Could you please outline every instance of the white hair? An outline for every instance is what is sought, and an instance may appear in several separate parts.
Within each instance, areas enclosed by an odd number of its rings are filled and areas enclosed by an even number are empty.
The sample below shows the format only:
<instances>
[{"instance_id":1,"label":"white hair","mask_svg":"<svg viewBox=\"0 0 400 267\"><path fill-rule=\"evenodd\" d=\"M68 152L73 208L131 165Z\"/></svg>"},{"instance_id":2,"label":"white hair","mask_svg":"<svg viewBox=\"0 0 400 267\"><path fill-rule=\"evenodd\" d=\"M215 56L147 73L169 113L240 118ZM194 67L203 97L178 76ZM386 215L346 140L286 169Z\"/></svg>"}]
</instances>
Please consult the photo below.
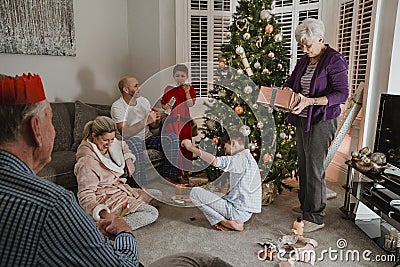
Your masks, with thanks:
<instances>
[{"instance_id":1,"label":"white hair","mask_svg":"<svg viewBox=\"0 0 400 267\"><path fill-rule=\"evenodd\" d=\"M319 20L312 18L307 18L299 25L297 27L295 31L295 37L296 41L300 44L307 40L311 41L318 41L318 39L322 36L323 39L325 32L325 28L324 23L320 20Z\"/></svg>"},{"instance_id":2,"label":"white hair","mask_svg":"<svg viewBox=\"0 0 400 267\"><path fill-rule=\"evenodd\" d=\"M47 103L47 99L39 102L31 104L9 105L0 105L0 121L2 124L2 129L0 132L0 144L14 141L21 135L23 126L29 118L35 115L43 119L46 113Z\"/></svg>"}]
</instances>

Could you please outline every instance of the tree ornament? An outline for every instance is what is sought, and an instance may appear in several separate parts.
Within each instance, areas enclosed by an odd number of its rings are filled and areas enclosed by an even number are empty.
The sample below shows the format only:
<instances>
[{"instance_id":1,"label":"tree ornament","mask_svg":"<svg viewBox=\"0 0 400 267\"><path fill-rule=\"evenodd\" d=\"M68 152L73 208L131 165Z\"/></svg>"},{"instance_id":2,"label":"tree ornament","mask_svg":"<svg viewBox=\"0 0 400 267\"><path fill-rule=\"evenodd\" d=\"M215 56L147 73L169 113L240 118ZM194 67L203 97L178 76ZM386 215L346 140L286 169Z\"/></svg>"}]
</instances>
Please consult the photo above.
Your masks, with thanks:
<instances>
[{"instance_id":1,"label":"tree ornament","mask_svg":"<svg viewBox=\"0 0 400 267\"><path fill-rule=\"evenodd\" d=\"M264 20L268 20L271 16L270 11L268 10L262 10L260 13L260 19Z\"/></svg>"},{"instance_id":2,"label":"tree ornament","mask_svg":"<svg viewBox=\"0 0 400 267\"><path fill-rule=\"evenodd\" d=\"M235 113L239 115L243 114L244 111L242 106L238 105L240 106L236 106L234 110L235 110Z\"/></svg>"},{"instance_id":3,"label":"tree ornament","mask_svg":"<svg viewBox=\"0 0 400 267\"><path fill-rule=\"evenodd\" d=\"M257 127L261 129L264 125L263 122L258 122L257 125Z\"/></svg>"},{"instance_id":4,"label":"tree ornament","mask_svg":"<svg viewBox=\"0 0 400 267\"><path fill-rule=\"evenodd\" d=\"M278 152L277 154L276 152L276 157L278 158L282 158L282 154Z\"/></svg>"},{"instance_id":5,"label":"tree ornament","mask_svg":"<svg viewBox=\"0 0 400 267\"><path fill-rule=\"evenodd\" d=\"M280 70L284 69L283 68L282 64L278 63L280 64L277 64L278 69Z\"/></svg>"},{"instance_id":6,"label":"tree ornament","mask_svg":"<svg viewBox=\"0 0 400 267\"><path fill-rule=\"evenodd\" d=\"M271 7L270 5L271 10L275 9L276 4L275 0L273 2L272 0Z\"/></svg>"},{"instance_id":7,"label":"tree ornament","mask_svg":"<svg viewBox=\"0 0 400 267\"><path fill-rule=\"evenodd\" d=\"M254 67L257 69L261 69L261 65L258 60L254 63Z\"/></svg>"},{"instance_id":8,"label":"tree ornament","mask_svg":"<svg viewBox=\"0 0 400 267\"><path fill-rule=\"evenodd\" d=\"M251 130L249 126L245 125L244 125L239 128L239 132L243 134L244 136L248 136L251 132Z\"/></svg>"},{"instance_id":9,"label":"tree ornament","mask_svg":"<svg viewBox=\"0 0 400 267\"><path fill-rule=\"evenodd\" d=\"M283 132L281 133L279 134L281 135L279 135L281 139L285 139L286 138L286 134Z\"/></svg>"},{"instance_id":10,"label":"tree ornament","mask_svg":"<svg viewBox=\"0 0 400 267\"><path fill-rule=\"evenodd\" d=\"M240 76L241 75L243 74L243 70L242 69L238 69L237 72Z\"/></svg>"},{"instance_id":11,"label":"tree ornament","mask_svg":"<svg viewBox=\"0 0 400 267\"><path fill-rule=\"evenodd\" d=\"M283 35L281 31L280 33L276 34L274 38L276 42L282 42L283 38Z\"/></svg>"},{"instance_id":12,"label":"tree ornament","mask_svg":"<svg viewBox=\"0 0 400 267\"><path fill-rule=\"evenodd\" d=\"M272 160L272 156L268 153L267 153L263 155L263 162L266 163L273 161Z\"/></svg>"},{"instance_id":13,"label":"tree ornament","mask_svg":"<svg viewBox=\"0 0 400 267\"><path fill-rule=\"evenodd\" d=\"M273 32L274 28L273 25L269 24L268 23L265 27L265 32L269 34Z\"/></svg>"},{"instance_id":14,"label":"tree ornament","mask_svg":"<svg viewBox=\"0 0 400 267\"><path fill-rule=\"evenodd\" d=\"M275 56L275 55L272 51L268 53L268 58L269 56L272 60Z\"/></svg>"},{"instance_id":15,"label":"tree ornament","mask_svg":"<svg viewBox=\"0 0 400 267\"><path fill-rule=\"evenodd\" d=\"M245 30L245 28L247 32L249 29L249 22L247 18L243 18L245 19L237 19L235 22L237 28L241 31Z\"/></svg>"},{"instance_id":16,"label":"tree ornament","mask_svg":"<svg viewBox=\"0 0 400 267\"><path fill-rule=\"evenodd\" d=\"M250 151L254 151L256 149L256 145L253 143L249 143L249 147Z\"/></svg>"},{"instance_id":17,"label":"tree ornament","mask_svg":"<svg viewBox=\"0 0 400 267\"><path fill-rule=\"evenodd\" d=\"M246 32L243 36L244 40L249 40L251 37L250 33Z\"/></svg>"},{"instance_id":18,"label":"tree ornament","mask_svg":"<svg viewBox=\"0 0 400 267\"><path fill-rule=\"evenodd\" d=\"M226 58L222 57L224 56L219 56L218 58L219 62L219 64L218 62L220 68L225 68L226 66Z\"/></svg>"},{"instance_id":19,"label":"tree ornament","mask_svg":"<svg viewBox=\"0 0 400 267\"><path fill-rule=\"evenodd\" d=\"M226 38L229 39L231 38L231 32L226 32L225 35Z\"/></svg>"},{"instance_id":20,"label":"tree ornament","mask_svg":"<svg viewBox=\"0 0 400 267\"><path fill-rule=\"evenodd\" d=\"M262 36L258 36L258 40L256 42L256 46L257 48L261 48L262 46L262 40L263 42Z\"/></svg>"},{"instance_id":21,"label":"tree ornament","mask_svg":"<svg viewBox=\"0 0 400 267\"><path fill-rule=\"evenodd\" d=\"M262 72L262 74L270 74L270 71L266 68L264 68Z\"/></svg>"},{"instance_id":22,"label":"tree ornament","mask_svg":"<svg viewBox=\"0 0 400 267\"><path fill-rule=\"evenodd\" d=\"M255 109L258 109L258 104L253 104L253 106L251 106Z\"/></svg>"},{"instance_id":23,"label":"tree ornament","mask_svg":"<svg viewBox=\"0 0 400 267\"><path fill-rule=\"evenodd\" d=\"M226 91L223 89L218 92L218 96L222 98L226 96Z\"/></svg>"},{"instance_id":24,"label":"tree ornament","mask_svg":"<svg viewBox=\"0 0 400 267\"><path fill-rule=\"evenodd\" d=\"M253 76L253 73L249 63L246 57L244 48L242 46L238 46L236 49L236 53L241 57L243 65L244 65L246 72L249 77Z\"/></svg>"},{"instance_id":25,"label":"tree ornament","mask_svg":"<svg viewBox=\"0 0 400 267\"><path fill-rule=\"evenodd\" d=\"M211 120L207 120L206 123L205 122L207 128L211 130L214 130L216 125L215 121L210 119Z\"/></svg>"},{"instance_id":26,"label":"tree ornament","mask_svg":"<svg viewBox=\"0 0 400 267\"><path fill-rule=\"evenodd\" d=\"M252 88L250 85L246 85L244 88L244 92L247 94L251 94L253 89Z\"/></svg>"},{"instance_id":27,"label":"tree ornament","mask_svg":"<svg viewBox=\"0 0 400 267\"><path fill-rule=\"evenodd\" d=\"M236 53L239 55L241 55L245 53L245 51L243 47L242 46L238 46L236 49Z\"/></svg>"},{"instance_id":28,"label":"tree ornament","mask_svg":"<svg viewBox=\"0 0 400 267\"><path fill-rule=\"evenodd\" d=\"M212 142L217 145L219 142L219 141L218 137L213 137Z\"/></svg>"}]
</instances>

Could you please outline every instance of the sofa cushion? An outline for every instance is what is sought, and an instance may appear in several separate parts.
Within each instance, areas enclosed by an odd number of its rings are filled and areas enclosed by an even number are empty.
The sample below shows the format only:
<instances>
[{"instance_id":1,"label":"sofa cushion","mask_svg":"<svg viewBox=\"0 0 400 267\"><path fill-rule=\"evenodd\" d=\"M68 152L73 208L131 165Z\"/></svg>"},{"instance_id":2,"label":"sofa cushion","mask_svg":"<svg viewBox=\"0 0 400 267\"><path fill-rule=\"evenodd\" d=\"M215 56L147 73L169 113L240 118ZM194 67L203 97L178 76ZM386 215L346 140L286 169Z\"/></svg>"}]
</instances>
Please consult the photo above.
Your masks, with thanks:
<instances>
[{"instance_id":1,"label":"sofa cushion","mask_svg":"<svg viewBox=\"0 0 400 267\"><path fill-rule=\"evenodd\" d=\"M72 151L76 151L82 140L83 134L82 134L85 124L90 121L95 119L98 116L106 116L110 117L110 110L101 109L81 102L76 100L75 105L75 111L74 132L73 134L74 138L74 142L72 146Z\"/></svg>"},{"instance_id":2,"label":"sofa cushion","mask_svg":"<svg viewBox=\"0 0 400 267\"><path fill-rule=\"evenodd\" d=\"M77 182L74 174L75 156L75 151L60 151L51 153L52 158L51 162L46 165L37 175L57 184L69 189L77 186Z\"/></svg>"},{"instance_id":3,"label":"sofa cushion","mask_svg":"<svg viewBox=\"0 0 400 267\"><path fill-rule=\"evenodd\" d=\"M54 143L53 152L62 151L66 151L70 150L73 143L73 132L74 116L75 110L74 103L70 102L68 103L52 103L50 104L53 111L53 116L52 120L56 133Z\"/></svg>"}]
</instances>

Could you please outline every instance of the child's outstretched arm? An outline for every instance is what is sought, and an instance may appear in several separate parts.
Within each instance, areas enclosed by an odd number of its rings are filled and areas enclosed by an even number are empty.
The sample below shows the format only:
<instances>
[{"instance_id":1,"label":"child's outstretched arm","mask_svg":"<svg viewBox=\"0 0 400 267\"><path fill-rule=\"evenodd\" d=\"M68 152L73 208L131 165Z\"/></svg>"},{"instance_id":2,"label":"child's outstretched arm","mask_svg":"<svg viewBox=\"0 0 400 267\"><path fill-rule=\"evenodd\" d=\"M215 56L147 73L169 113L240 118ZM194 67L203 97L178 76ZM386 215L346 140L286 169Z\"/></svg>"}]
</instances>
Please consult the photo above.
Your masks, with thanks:
<instances>
[{"instance_id":1,"label":"child's outstretched arm","mask_svg":"<svg viewBox=\"0 0 400 267\"><path fill-rule=\"evenodd\" d=\"M187 139L184 139L181 144L183 146L188 150L198 156L203 160L209 164L216 166L217 160L217 158L213 155L196 147L192 144L191 140Z\"/></svg>"}]
</instances>

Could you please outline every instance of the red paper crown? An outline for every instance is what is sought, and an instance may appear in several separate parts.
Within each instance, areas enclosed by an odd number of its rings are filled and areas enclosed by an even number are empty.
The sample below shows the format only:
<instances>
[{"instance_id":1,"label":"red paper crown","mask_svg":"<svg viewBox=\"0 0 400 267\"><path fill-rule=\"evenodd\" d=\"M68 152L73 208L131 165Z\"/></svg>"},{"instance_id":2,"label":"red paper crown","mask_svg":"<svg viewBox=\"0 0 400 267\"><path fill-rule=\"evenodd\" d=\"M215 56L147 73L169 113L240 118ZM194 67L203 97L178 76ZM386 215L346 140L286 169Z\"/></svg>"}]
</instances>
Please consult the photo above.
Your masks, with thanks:
<instances>
[{"instance_id":1,"label":"red paper crown","mask_svg":"<svg viewBox=\"0 0 400 267\"><path fill-rule=\"evenodd\" d=\"M32 74L28 73L21 76L16 75L15 77L5 76L0 76L0 105L8 105L29 104L36 103L46 99L43 86L40 76L36 74Z\"/></svg>"}]
</instances>

